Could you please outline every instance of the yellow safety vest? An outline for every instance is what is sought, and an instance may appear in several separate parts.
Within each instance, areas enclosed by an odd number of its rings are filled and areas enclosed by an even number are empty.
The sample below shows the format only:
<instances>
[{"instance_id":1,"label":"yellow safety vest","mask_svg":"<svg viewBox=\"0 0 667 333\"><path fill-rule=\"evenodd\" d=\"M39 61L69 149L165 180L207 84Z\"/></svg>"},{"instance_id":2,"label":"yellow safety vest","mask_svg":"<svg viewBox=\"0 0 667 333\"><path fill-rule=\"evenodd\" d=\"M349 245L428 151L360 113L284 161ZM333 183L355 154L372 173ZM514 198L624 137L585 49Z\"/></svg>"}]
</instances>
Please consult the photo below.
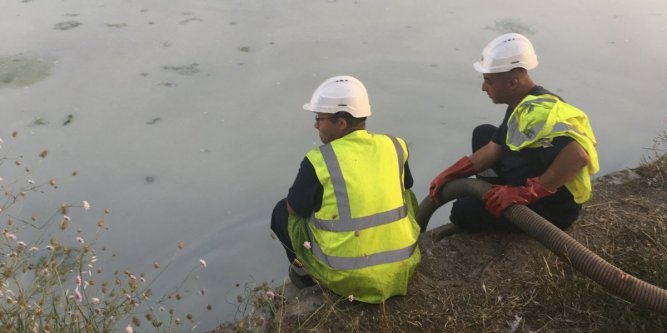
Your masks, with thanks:
<instances>
[{"instance_id":1,"label":"yellow safety vest","mask_svg":"<svg viewBox=\"0 0 667 333\"><path fill-rule=\"evenodd\" d=\"M565 184L566 188L571 192L576 202L581 204L589 199L592 193L591 180L591 175L599 171L598 155L595 148L596 140L590 125L588 118L584 112L573 106L562 101L558 97L548 94L537 96L529 95L520 102L509 117L506 143L511 150L518 151L524 148L548 147L555 137L566 135L577 141L585 150L589 156L591 162L576 174L574 179Z\"/></svg>"},{"instance_id":2,"label":"yellow safety vest","mask_svg":"<svg viewBox=\"0 0 667 333\"><path fill-rule=\"evenodd\" d=\"M306 156L314 167L317 176L323 187L322 207L308 219L290 216L289 231L297 257L311 276L338 295L345 296L353 295L354 299L369 303L380 303L393 295L406 295L408 281L421 258L417 242L420 232L419 226L414 218L417 204L414 194L404 188L404 165L408 158L407 146L402 139L380 134L369 133L365 130L358 130L327 144L311 150ZM310 250L303 245L305 241L310 242Z\"/></svg>"}]
</instances>

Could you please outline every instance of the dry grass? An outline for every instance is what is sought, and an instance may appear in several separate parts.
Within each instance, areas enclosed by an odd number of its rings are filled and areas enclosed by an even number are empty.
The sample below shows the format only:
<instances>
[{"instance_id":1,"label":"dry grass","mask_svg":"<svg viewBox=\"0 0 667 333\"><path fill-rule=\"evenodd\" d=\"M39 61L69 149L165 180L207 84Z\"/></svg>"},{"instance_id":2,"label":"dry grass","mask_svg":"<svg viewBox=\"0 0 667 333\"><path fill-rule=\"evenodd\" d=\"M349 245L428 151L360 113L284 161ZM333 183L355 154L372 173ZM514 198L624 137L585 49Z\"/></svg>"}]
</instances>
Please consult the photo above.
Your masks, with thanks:
<instances>
[{"instance_id":1,"label":"dry grass","mask_svg":"<svg viewBox=\"0 0 667 333\"><path fill-rule=\"evenodd\" d=\"M424 258L413 279L407 296L392 298L382 305L371 305L350 301L317 288L303 291L301 299L309 300L307 293L318 295L319 302L311 304L309 311L292 311L305 305L297 299L275 298L271 305L273 317L266 330L271 332L667 332L667 316L657 314L616 297L580 273L536 241L519 232L499 233L455 234L435 244L427 238L422 239ZM601 180L595 184L595 198L587 203L580 219L568 233L601 257L630 274L657 286L667 288L667 157L663 156L634 170L642 177L617 186ZM224 331L253 331L229 326Z\"/></svg>"}]
</instances>

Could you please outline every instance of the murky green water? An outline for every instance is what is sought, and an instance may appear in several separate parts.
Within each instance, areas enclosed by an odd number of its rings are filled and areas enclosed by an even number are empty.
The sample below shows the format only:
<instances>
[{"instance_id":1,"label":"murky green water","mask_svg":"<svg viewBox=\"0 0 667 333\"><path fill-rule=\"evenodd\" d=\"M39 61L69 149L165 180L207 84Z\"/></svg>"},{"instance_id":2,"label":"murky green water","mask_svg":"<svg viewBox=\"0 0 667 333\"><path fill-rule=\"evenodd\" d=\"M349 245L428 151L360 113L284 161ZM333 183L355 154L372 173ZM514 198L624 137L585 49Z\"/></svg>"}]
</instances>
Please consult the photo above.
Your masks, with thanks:
<instances>
[{"instance_id":1,"label":"murky green water","mask_svg":"<svg viewBox=\"0 0 667 333\"><path fill-rule=\"evenodd\" d=\"M667 81L667 2L663 0L612 1L606 0L544 2L472 0L467 1L223 0L171 1L157 0L0 0L0 136L4 141L0 154L34 157L20 168L9 162L1 166L0 177L23 186L12 173L40 183L56 177L59 187L55 194L34 195L20 205L20 216L46 216L63 202L89 201L93 208L72 218L72 225L82 229L81 236L89 240L105 207L113 212L105 218L109 229L97 245L106 246L116 259L100 254L99 264L108 269L152 270L153 262L174 262L153 287L156 293L180 282L203 257L209 264L191 289L208 288L187 310L202 318L201 329L238 315L236 298L247 281L280 281L286 277L287 261L280 245L270 237L269 220L273 205L287 193L306 151L320 143L310 114L300 109L321 81L336 74L355 75L367 85L373 109L369 130L401 136L408 141L416 196L425 197L431 178L470 150L470 130L482 123L500 124L505 107L493 104L481 90L481 77L472 67L485 44L499 34L511 31L526 34L535 45L540 64L533 72L535 81L588 113L597 138L602 173L636 165L656 134L667 127L665 86ZM447 212L431 221L432 228L445 222ZM50 152L46 160L36 157L43 148Z\"/></svg>"},{"instance_id":2,"label":"murky green water","mask_svg":"<svg viewBox=\"0 0 667 333\"><path fill-rule=\"evenodd\" d=\"M45 79L51 75L51 63L40 59L34 59L15 57L10 57L6 58L0 58L0 86L16 86L21 87L28 86Z\"/></svg>"}]
</instances>

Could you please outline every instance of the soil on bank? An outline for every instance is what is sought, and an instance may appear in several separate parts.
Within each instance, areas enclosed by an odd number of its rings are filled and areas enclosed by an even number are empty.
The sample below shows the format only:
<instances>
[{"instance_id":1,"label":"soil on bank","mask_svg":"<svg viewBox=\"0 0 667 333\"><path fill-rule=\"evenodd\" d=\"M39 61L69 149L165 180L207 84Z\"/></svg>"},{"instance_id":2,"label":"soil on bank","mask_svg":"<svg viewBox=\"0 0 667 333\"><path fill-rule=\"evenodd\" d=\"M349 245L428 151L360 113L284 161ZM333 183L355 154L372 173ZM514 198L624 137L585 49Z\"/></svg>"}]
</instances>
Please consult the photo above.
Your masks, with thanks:
<instances>
[{"instance_id":1,"label":"soil on bank","mask_svg":"<svg viewBox=\"0 0 667 333\"><path fill-rule=\"evenodd\" d=\"M498 233L459 233L434 243L430 233L424 234L420 242L424 257L410 284L408 295L404 297L393 297L380 306L348 301L316 286L290 293L283 288L258 287L254 301L257 309L241 321L223 324L211 333L234 332L667 332L667 316L657 314L612 295L596 283L575 270L565 261L528 236L518 231ZM581 217L567 233L605 260L635 277L662 288L667 288L667 155L647 165L598 178L594 183L594 198L585 205ZM268 292L277 294L272 298L266 297Z\"/></svg>"}]
</instances>

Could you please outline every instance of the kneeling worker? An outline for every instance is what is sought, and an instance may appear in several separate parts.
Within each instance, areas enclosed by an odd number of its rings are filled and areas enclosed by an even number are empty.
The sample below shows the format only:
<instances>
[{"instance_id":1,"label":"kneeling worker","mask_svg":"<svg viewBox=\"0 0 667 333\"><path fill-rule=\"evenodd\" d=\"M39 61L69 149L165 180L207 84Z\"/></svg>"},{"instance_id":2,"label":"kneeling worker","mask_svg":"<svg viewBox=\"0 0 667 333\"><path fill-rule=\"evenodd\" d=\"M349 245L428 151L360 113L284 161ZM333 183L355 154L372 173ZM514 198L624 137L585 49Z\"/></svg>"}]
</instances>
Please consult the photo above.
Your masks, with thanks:
<instances>
[{"instance_id":1,"label":"kneeling worker","mask_svg":"<svg viewBox=\"0 0 667 333\"><path fill-rule=\"evenodd\" d=\"M408 165L408 149L404 140L393 136L367 132L365 122L371 111L366 89L360 81L350 76L336 76L325 81L316 89L310 102L304 105L304 110L315 112L315 126L324 145L310 150L302 162L299 171L286 199L279 201L273 211L271 227L285 248L290 264L289 275L294 285L300 288L315 284L314 280L338 295L369 303L380 303L393 295L406 295L408 281L421 258L417 242L421 230L414 217L418 202L410 189L413 181Z\"/></svg>"},{"instance_id":2,"label":"kneeling worker","mask_svg":"<svg viewBox=\"0 0 667 333\"><path fill-rule=\"evenodd\" d=\"M499 128L489 124L478 126L473 132L472 155L463 157L433 179L429 195L432 201L437 201L443 186L451 180L470 176L474 174L495 184L484 196L482 200L471 197L461 197L452 204L450 219L458 228L471 231L511 227L510 222L501 216L506 209L514 204L526 205L559 228L566 229L577 219L583 202L587 201L591 195L591 177L599 168L595 147L596 141L586 114L572 105L566 103L558 96L533 82L528 72L539 65L531 42L524 36L514 33L498 36L483 49L480 60L474 63L474 68L483 75L482 89L495 104L508 104L504 118ZM482 171L493 171L493 176L481 176Z\"/></svg>"}]
</instances>

